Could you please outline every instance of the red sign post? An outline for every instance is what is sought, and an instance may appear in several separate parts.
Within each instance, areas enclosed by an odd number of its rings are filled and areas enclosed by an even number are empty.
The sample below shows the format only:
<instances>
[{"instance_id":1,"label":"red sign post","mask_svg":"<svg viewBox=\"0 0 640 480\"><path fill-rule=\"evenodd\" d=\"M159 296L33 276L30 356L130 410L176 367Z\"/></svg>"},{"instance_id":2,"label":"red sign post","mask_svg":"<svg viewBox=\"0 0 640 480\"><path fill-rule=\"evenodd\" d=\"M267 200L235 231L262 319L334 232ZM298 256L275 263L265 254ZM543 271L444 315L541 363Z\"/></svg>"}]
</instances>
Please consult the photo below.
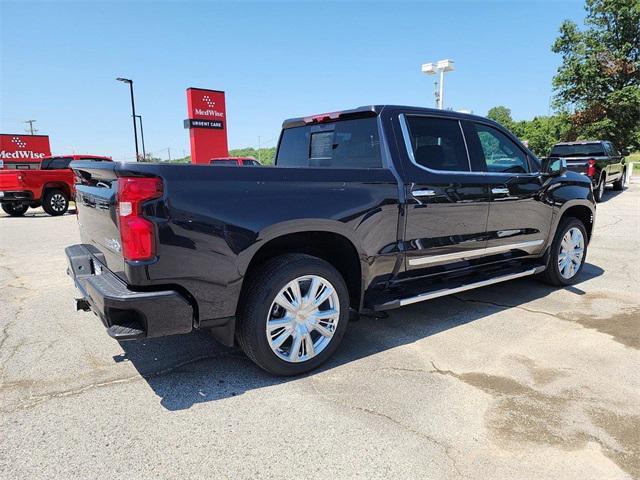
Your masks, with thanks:
<instances>
[{"instance_id":1,"label":"red sign post","mask_svg":"<svg viewBox=\"0 0 640 480\"><path fill-rule=\"evenodd\" d=\"M0 134L0 160L4 168L16 168L16 166L25 166L28 168L39 164L43 157L51 156L49 137L45 135Z\"/></svg>"},{"instance_id":2,"label":"red sign post","mask_svg":"<svg viewBox=\"0 0 640 480\"><path fill-rule=\"evenodd\" d=\"M192 163L201 164L207 164L211 158L228 156L228 149L226 123L225 95L222 91L193 88L187 88L188 119L184 123L185 128L190 129L190 142Z\"/></svg>"}]
</instances>

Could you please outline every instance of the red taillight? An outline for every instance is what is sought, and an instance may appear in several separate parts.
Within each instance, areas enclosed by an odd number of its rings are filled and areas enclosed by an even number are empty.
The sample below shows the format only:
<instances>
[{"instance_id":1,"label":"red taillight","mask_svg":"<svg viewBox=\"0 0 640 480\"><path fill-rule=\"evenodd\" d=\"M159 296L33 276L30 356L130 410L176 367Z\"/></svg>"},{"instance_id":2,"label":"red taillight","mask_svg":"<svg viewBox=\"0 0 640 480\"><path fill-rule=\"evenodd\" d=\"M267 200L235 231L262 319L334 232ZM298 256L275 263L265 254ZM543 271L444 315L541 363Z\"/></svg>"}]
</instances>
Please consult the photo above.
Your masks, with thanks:
<instances>
[{"instance_id":1,"label":"red taillight","mask_svg":"<svg viewBox=\"0 0 640 480\"><path fill-rule=\"evenodd\" d=\"M130 177L122 177L118 179L117 209L123 256L126 260L132 260L136 261L152 259L156 253L154 224L142 216L142 203L162 196L162 182L160 178Z\"/></svg>"},{"instance_id":2,"label":"red taillight","mask_svg":"<svg viewBox=\"0 0 640 480\"><path fill-rule=\"evenodd\" d=\"M595 174L595 170L596 160L594 159L591 159L587 160L587 172L586 172L588 177L593 177Z\"/></svg>"}]
</instances>

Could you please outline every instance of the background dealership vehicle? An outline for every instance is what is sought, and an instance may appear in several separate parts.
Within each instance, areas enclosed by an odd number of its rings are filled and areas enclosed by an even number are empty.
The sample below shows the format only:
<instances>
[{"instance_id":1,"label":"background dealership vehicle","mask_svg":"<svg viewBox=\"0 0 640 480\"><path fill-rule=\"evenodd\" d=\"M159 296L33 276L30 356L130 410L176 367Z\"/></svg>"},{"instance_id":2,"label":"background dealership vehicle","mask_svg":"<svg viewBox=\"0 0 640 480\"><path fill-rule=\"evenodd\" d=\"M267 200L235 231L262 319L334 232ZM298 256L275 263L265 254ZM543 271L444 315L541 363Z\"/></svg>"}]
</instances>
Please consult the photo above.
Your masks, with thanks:
<instances>
[{"instance_id":1,"label":"background dealership vehicle","mask_svg":"<svg viewBox=\"0 0 640 480\"><path fill-rule=\"evenodd\" d=\"M588 176L593 182L595 200L599 203L602 199L606 184L613 184L614 190L622 190L626 187L627 177L625 159L610 141L581 141L557 143L551 150L550 157L555 158L565 158L568 169Z\"/></svg>"},{"instance_id":2,"label":"background dealership vehicle","mask_svg":"<svg viewBox=\"0 0 640 480\"><path fill-rule=\"evenodd\" d=\"M46 213L55 216L64 214L68 209L69 201L74 198L75 191L74 182L74 175L69 166L70 162L74 160L111 161L109 157L89 155L72 155L66 156L45 158L40 164L40 169L30 169L0 170L0 201L2 209L11 216L21 216L30 208L36 208L42 206Z\"/></svg>"},{"instance_id":3,"label":"background dealership vehicle","mask_svg":"<svg viewBox=\"0 0 640 480\"><path fill-rule=\"evenodd\" d=\"M96 312L112 337L123 341L206 329L227 346L237 341L249 357L266 370L278 374L297 374L318 366L334 353L347 327L350 315L386 310L482 286L536 274L553 285L571 285L582 268L595 217L595 206L589 178L567 171L562 158L542 163L503 127L484 118L445 111L410 107L374 106L284 121L274 168L212 169L194 165L73 163L81 183L76 190L82 244L67 247L70 274L81 293L77 308Z\"/></svg>"},{"instance_id":4,"label":"background dealership vehicle","mask_svg":"<svg viewBox=\"0 0 640 480\"><path fill-rule=\"evenodd\" d=\"M260 162L258 162L255 158L251 157L222 157L218 158L213 158L209 160L210 165L219 166L261 166Z\"/></svg>"}]
</instances>

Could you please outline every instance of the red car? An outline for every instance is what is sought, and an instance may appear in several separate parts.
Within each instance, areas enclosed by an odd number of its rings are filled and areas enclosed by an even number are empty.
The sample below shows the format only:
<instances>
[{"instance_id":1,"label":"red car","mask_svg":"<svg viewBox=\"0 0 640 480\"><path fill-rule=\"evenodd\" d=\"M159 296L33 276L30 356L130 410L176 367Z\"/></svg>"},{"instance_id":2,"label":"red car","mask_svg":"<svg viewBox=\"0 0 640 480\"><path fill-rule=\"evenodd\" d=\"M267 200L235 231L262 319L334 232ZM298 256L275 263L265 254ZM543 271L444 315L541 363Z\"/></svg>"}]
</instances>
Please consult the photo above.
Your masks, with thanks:
<instances>
[{"instance_id":1,"label":"red car","mask_svg":"<svg viewBox=\"0 0 640 480\"><path fill-rule=\"evenodd\" d=\"M0 170L0 201L2 210L11 216L23 216L29 207L34 208L41 206L47 214L54 216L63 215L68 209L70 200L75 197L74 174L69 167L70 161L79 160L112 161L109 157L90 155L68 155L70 156L49 157L42 160L39 169L27 170Z\"/></svg>"},{"instance_id":2,"label":"red car","mask_svg":"<svg viewBox=\"0 0 640 480\"><path fill-rule=\"evenodd\" d=\"M221 157L217 158L213 158L209 160L209 164L217 166L261 166L260 162L258 162L255 158L251 157Z\"/></svg>"}]
</instances>

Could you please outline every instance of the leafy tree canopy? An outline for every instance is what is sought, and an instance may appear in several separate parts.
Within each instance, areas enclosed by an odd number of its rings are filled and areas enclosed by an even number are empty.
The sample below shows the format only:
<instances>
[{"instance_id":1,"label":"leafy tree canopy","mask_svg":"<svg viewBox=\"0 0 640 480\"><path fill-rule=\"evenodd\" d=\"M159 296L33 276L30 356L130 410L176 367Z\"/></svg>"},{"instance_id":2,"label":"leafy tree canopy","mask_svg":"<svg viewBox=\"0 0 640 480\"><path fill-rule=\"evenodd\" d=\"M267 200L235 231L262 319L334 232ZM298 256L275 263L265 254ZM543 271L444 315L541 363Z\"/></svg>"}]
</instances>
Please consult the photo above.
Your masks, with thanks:
<instances>
[{"instance_id":1,"label":"leafy tree canopy","mask_svg":"<svg viewBox=\"0 0 640 480\"><path fill-rule=\"evenodd\" d=\"M562 56L562 64L553 80L556 107L570 115L571 127L570 138L610 139L620 148L640 148L640 2L636 0L586 0L587 15L584 30L580 30L574 22L566 21L562 23L559 36L552 47L552 51Z\"/></svg>"}]
</instances>

